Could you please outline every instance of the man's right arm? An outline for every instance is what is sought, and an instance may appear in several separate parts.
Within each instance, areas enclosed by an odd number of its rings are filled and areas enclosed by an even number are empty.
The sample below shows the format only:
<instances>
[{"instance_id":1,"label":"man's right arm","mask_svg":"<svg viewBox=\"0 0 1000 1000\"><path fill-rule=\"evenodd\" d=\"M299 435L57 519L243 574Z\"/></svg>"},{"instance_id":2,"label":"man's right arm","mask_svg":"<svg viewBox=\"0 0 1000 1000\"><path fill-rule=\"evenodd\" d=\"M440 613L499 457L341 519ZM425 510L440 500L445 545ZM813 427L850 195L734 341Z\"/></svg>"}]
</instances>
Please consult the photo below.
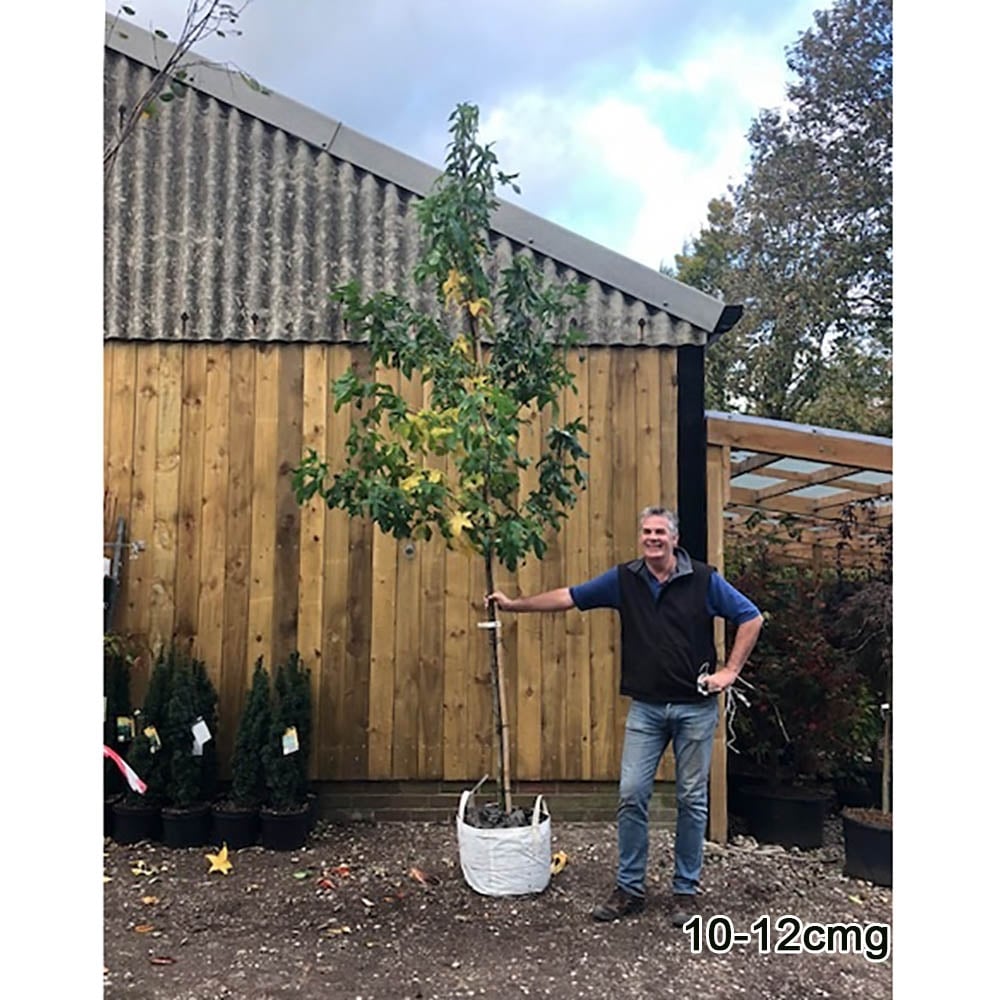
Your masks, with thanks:
<instances>
[{"instance_id":1,"label":"man's right arm","mask_svg":"<svg viewBox=\"0 0 1000 1000\"><path fill-rule=\"evenodd\" d=\"M498 589L485 597L485 604L488 609L490 601L494 601L498 610L512 613L531 612L546 612L563 611L574 607L574 602L568 587L563 587L526 597L511 598Z\"/></svg>"}]
</instances>

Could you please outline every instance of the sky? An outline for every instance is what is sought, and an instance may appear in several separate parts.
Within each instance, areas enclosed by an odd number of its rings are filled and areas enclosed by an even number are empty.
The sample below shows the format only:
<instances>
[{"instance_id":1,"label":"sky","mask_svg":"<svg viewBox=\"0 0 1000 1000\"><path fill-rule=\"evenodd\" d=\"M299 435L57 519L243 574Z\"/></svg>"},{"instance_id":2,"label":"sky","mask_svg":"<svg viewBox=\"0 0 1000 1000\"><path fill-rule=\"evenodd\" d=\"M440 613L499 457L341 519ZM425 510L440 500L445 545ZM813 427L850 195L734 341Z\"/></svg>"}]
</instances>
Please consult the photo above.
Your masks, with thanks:
<instances>
[{"instance_id":1,"label":"sky","mask_svg":"<svg viewBox=\"0 0 1000 1000\"><path fill-rule=\"evenodd\" d=\"M250 0L235 26L242 35L211 36L197 47L200 54L249 73L263 85L434 166L443 167L449 114L460 100L480 107L481 140L493 142L503 170L518 173L521 194L504 193L515 204L651 267L669 264L706 221L708 201L742 179L748 159L747 129L762 108L782 105L788 78L784 52L812 22L817 0L511 0L502 3L458 0ZM136 14L121 19L178 37L187 7L185 0L129 0ZM119 11L118 0L105 0L108 12Z\"/></svg>"}]
</instances>

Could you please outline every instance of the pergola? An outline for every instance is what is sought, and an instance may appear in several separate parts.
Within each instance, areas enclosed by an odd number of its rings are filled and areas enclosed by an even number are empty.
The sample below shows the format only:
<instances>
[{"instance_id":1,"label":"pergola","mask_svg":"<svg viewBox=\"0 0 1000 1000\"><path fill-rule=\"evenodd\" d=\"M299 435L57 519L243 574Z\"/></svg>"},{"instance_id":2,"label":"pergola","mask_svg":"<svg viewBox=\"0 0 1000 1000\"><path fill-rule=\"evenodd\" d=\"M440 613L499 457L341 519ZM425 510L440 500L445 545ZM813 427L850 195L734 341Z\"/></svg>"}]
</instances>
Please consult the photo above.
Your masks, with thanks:
<instances>
[{"instance_id":1,"label":"pergola","mask_svg":"<svg viewBox=\"0 0 1000 1000\"><path fill-rule=\"evenodd\" d=\"M725 540L748 533L763 523L785 560L824 565L845 565L863 559L892 521L892 439L717 411L706 411L709 562L723 568ZM726 733L724 719L720 719L713 748L709 837L724 842L727 836L726 781ZM851 531L845 534L844 525L850 521ZM722 641L722 624L717 637Z\"/></svg>"},{"instance_id":2,"label":"pergola","mask_svg":"<svg viewBox=\"0 0 1000 1000\"><path fill-rule=\"evenodd\" d=\"M785 559L833 565L838 549L845 565L862 558L881 530L892 523L892 439L709 410L706 415L709 456L722 464L724 536L739 536L761 523L770 526ZM852 531L845 537L845 521L850 521Z\"/></svg>"}]
</instances>

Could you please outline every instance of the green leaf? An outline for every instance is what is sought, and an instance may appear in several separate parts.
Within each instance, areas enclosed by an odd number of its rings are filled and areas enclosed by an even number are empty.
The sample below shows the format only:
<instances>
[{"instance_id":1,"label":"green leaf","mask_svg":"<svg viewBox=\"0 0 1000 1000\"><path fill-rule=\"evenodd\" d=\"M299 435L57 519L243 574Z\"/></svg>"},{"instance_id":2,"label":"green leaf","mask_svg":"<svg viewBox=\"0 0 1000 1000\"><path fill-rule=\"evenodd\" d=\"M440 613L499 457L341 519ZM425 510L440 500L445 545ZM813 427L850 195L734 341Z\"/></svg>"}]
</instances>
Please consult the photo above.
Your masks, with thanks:
<instances>
[{"instance_id":1,"label":"green leaf","mask_svg":"<svg viewBox=\"0 0 1000 1000\"><path fill-rule=\"evenodd\" d=\"M174 99L174 94L170 92L164 92L159 95L159 100L165 103L168 103Z\"/></svg>"}]
</instances>

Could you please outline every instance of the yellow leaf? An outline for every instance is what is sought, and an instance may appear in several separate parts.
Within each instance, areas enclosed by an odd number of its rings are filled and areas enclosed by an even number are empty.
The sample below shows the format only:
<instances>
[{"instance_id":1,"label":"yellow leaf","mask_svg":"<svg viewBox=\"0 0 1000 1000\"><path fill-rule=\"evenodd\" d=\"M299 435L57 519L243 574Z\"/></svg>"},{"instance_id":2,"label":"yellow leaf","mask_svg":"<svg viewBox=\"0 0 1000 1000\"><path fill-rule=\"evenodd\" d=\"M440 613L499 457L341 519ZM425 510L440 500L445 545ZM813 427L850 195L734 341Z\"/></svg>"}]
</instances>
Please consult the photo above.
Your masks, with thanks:
<instances>
[{"instance_id":1,"label":"yellow leaf","mask_svg":"<svg viewBox=\"0 0 1000 1000\"><path fill-rule=\"evenodd\" d=\"M489 311L490 305L489 300L485 298L479 298L479 299L469 302L468 307L470 313L474 318Z\"/></svg>"},{"instance_id":2,"label":"yellow leaf","mask_svg":"<svg viewBox=\"0 0 1000 1000\"><path fill-rule=\"evenodd\" d=\"M457 306L461 304L461 292L466 280L456 269L452 268L449 272L447 279L442 283L442 291L444 295L446 304L453 304Z\"/></svg>"},{"instance_id":3,"label":"yellow leaf","mask_svg":"<svg viewBox=\"0 0 1000 1000\"><path fill-rule=\"evenodd\" d=\"M426 470L426 476L429 481L436 484L443 482L443 475L440 469L433 468Z\"/></svg>"},{"instance_id":4,"label":"yellow leaf","mask_svg":"<svg viewBox=\"0 0 1000 1000\"><path fill-rule=\"evenodd\" d=\"M564 851L558 851L553 855L550 867L550 871L552 875L556 875L562 872L568 862L568 857Z\"/></svg>"},{"instance_id":5,"label":"yellow leaf","mask_svg":"<svg viewBox=\"0 0 1000 1000\"><path fill-rule=\"evenodd\" d=\"M227 846L224 842L221 849L217 854L206 854L205 857L210 863L209 874L215 871L219 871L225 874L229 874L233 867L232 863L228 860L228 850Z\"/></svg>"},{"instance_id":6,"label":"yellow leaf","mask_svg":"<svg viewBox=\"0 0 1000 1000\"><path fill-rule=\"evenodd\" d=\"M471 348L467 339L464 335L460 335L455 338L453 348L467 358L471 356ZM471 303L470 305L470 312L471 310Z\"/></svg>"},{"instance_id":7,"label":"yellow leaf","mask_svg":"<svg viewBox=\"0 0 1000 1000\"><path fill-rule=\"evenodd\" d=\"M463 529L468 529L472 527L472 523L467 513L463 511L459 511L452 516L449 521L449 530L451 537L460 537Z\"/></svg>"},{"instance_id":8,"label":"yellow leaf","mask_svg":"<svg viewBox=\"0 0 1000 1000\"><path fill-rule=\"evenodd\" d=\"M418 470L410 475L400 483L400 488L406 493L411 493L419 487L424 478L422 470Z\"/></svg>"},{"instance_id":9,"label":"yellow leaf","mask_svg":"<svg viewBox=\"0 0 1000 1000\"><path fill-rule=\"evenodd\" d=\"M134 932L138 933L143 934L151 932L155 929L153 925L145 924L134 926Z\"/></svg>"}]
</instances>

